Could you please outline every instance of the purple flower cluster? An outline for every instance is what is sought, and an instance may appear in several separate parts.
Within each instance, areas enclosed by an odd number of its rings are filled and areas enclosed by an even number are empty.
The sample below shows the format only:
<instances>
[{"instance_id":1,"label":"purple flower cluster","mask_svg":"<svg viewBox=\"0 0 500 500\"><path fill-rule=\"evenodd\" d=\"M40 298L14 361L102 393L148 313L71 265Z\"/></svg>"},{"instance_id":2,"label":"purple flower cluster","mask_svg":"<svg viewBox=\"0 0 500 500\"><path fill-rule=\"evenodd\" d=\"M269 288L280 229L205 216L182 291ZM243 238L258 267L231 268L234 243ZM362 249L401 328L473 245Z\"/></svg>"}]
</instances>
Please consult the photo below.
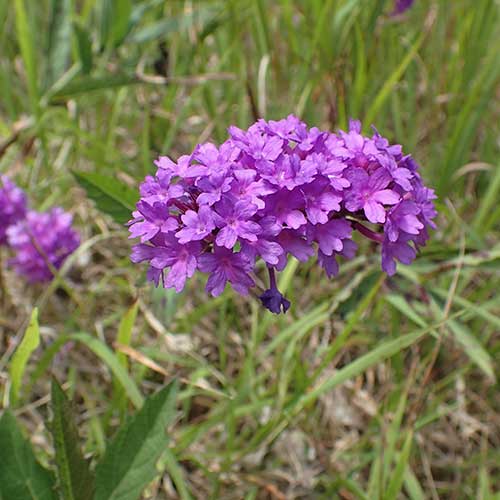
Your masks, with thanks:
<instances>
[{"instance_id":1,"label":"purple flower cluster","mask_svg":"<svg viewBox=\"0 0 500 500\"><path fill-rule=\"evenodd\" d=\"M78 247L80 242L78 234L72 228L72 216L57 206L46 212L29 211L25 219L8 228L7 233L9 245L17 254L8 262L15 268L19 274L23 275L31 282L37 282L50 281L54 275L53 270L61 267L65 259Z\"/></svg>"},{"instance_id":2,"label":"purple flower cluster","mask_svg":"<svg viewBox=\"0 0 500 500\"><path fill-rule=\"evenodd\" d=\"M394 16L402 14L407 10L413 6L414 0L395 0L393 9L392 14Z\"/></svg>"},{"instance_id":3,"label":"purple flower cluster","mask_svg":"<svg viewBox=\"0 0 500 500\"><path fill-rule=\"evenodd\" d=\"M259 258L268 266L270 286L260 297L264 306L274 313L286 312L290 304L277 289L275 272L285 269L290 254L303 263L315 255L329 277L338 274L337 257L352 258L358 248L352 240L353 229L382 245L382 268L389 274L395 274L396 260L408 264L416 257L416 249L425 244L436 213L433 203L434 192L423 185L416 163L410 155L403 155L401 145L392 145L375 130L371 137L362 136L360 122L351 120L348 132L331 133L308 127L292 114L281 121L258 121L245 131L233 126L229 128L229 139L218 147L210 143L198 145L192 154L180 157L177 162L162 156L156 162L156 176L148 176L140 187L141 198L129 224L131 238L140 238L140 243L132 248L132 262L149 262L148 278L156 283L182 291L186 281L198 270L208 274L207 291L214 296L220 295L228 282L243 296L255 284L252 274Z\"/></svg>"},{"instance_id":4,"label":"purple flower cluster","mask_svg":"<svg viewBox=\"0 0 500 500\"><path fill-rule=\"evenodd\" d=\"M27 200L24 192L5 176L0 176L0 245L5 245L7 242L7 228L21 220L26 216L27 208Z\"/></svg>"},{"instance_id":5,"label":"purple flower cluster","mask_svg":"<svg viewBox=\"0 0 500 500\"><path fill-rule=\"evenodd\" d=\"M59 269L65 260L79 245L79 235L71 228L72 216L58 207L42 213L28 209L26 194L6 177L0 177L0 244L7 244L15 253L13 258L8 260L8 264L15 268L18 273L24 276L31 282L37 282L50 281L53 276L53 271Z\"/></svg>"}]
</instances>

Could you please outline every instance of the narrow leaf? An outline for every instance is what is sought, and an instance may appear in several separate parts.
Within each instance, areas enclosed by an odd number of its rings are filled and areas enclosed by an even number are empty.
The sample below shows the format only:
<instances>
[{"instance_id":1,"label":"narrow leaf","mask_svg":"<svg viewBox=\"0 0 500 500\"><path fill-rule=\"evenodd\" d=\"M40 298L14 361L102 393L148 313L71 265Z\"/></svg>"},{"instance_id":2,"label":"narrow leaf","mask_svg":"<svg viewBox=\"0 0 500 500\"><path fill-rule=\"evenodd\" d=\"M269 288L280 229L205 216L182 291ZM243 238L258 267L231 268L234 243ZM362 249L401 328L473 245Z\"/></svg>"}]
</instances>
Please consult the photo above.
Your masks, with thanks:
<instances>
[{"instance_id":1,"label":"narrow leaf","mask_svg":"<svg viewBox=\"0 0 500 500\"><path fill-rule=\"evenodd\" d=\"M12 357L10 369L11 389L10 397L13 405L17 402L22 380L27 362L33 351L38 347L40 340L38 317L38 309L34 308L32 312L30 321L23 338Z\"/></svg>"},{"instance_id":2,"label":"narrow leaf","mask_svg":"<svg viewBox=\"0 0 500 500\"><path fill-rule=\"evenodd\" d=\"M117 340L120 344L128 346L130 345L132 335L132 331L137 315L139 302L136 300L132 305L127 311L121 320L119 326ZM128 364L126 355L122 353L118 353L118 358L123 367L127 368Z\"/></svg>"},{"instance_id":3,"label":"narrow leaf","mask_svg":"<svg viewBox=\"0 0 500 500\"><path fill-rule=\"evenodd\" d=\"M51 398L53 417L50 426L54 444L59 486L64 500L91 500L93 492L93 479L87 462L82 455L79 445L79 435L73 418L71 404L64 392L55 379L52 379Z\"/></svg>"},{"instance_id":4,"label":"narrow leaf","mask_svg":"<svg viewBox=\"0 0 500 500\"><path fill-rule=\"evenodd\" d=\"M109 46L114 47L118 46L128 32L130 24L130 20L132 11L132 0L102 0L101 5L101 47Z\"/></svg>"},{"instance_id":5,"label":"narrow leaf","mask_svg":"<svg viewBox=\"0 0 500 500\"><path fill-rule=\"evenodd\" d=\"M132 330L136 319L138 308L138 302L137 299L127 311L121 320L118 330L117 342L122 345L129 346L131 342ZM126 408L126 396L123 388L116 378L114 381L114 389L113 389L115 401L115 406L117 406L124 411ZM128 370L128 362L127 357L123 352L118 352L116 357L125 370Z\"/></svg>"},{"instance_id":6,"label":"narrow leaf","mask_svg":"<svg viewBox=\"0 0 500 500\"><path fill-rule=\"evenodd\" d=\"M384 499L391 500L395 500L399 498L399 494L403 486L404 476L407 466L411 450L413 439L413 432L409 432L405 440L401 453L400 453L387 490L386 494L384 495Z\"/></svg>"},{"instance_id":7,"label":"narrow leaf","mask_svg":"<svg viewBox=\"0 0 500 500\"><path fill-rule=\"evenodd\" d=\"M136 190L131 189L116 179L101 174L72 171L73 174L82 187L86 190L87 194L96 204L98 209L111 216L119 223L123 224L131 218L131 213L135 208L138 197Z\"/></svg>"},{"instance_id":8,"label":"narrow leaf","mask_svg":"<svg viewBox=\"0 0 500 500\"><path fill-rule=\"evenodd\" d=\"M108 447L103 458L96 468L96 491L94 500L134 500L138 498L145 487L154 479L156 472L155 465L167 445L166 427L172 418L174 412L177 389L177 384L173 382L154 395L147 399L143 407L119 430L117 435Z\"/></svg>"},{"instance_id":9,"label":"narrow leaf","mask_svg":"<svg viewBox=\"0 0 500 500\"><path fill-rule=\"evenodd\" d=\"M24 0L14 0L17 36L26 73L29 97L33 114L39 117L39 96L38 83L37 66L34 47L35 47L33 32L29 24Z\"/></svg>"},{"instance_id":10,"label":"narrow leaf","mask_svg":"<svg viewBox=\"0 0 500 500\"><path fill-rule=\"evenodd\" d=\"M66 85L51 97L53 102L63 101L76 96L86 94L90 92L119 88L120 87L141 83L141 80L134 75L126 74L111 74L97 77L89 76L82 76L81 78L75 79Z\"/></svg>"},{"instance_id":11,"label":"narrow leaf","mask_svg":"<svg viewBox=\"0 0 500 500\"><path fill-rule=\"evenodd\" d=\"M457 321L451 320L448 325L454 335L457 342L461 344L465 353L487 376L492 382L496 381L494 366L494 364L490 354L482 345L473 333L463 324Z\"/></svg>"},{"instance_id":12,"label":"narrow leaf","mask_svg":"<svg viewBox=\"0 0 500 500\"><path fill-rule=\"evenodd\" d=\"M92 68L93 57L92 56L92 46L91 42L90 35L86 29L79 23L74 23L74 29L75 33L77 42L78 52L83 74L88 74Z\"/></svg>"},{"instance_id":13,"label":"narrow leaf","mask_svg":"<svg viewBox=\"0 0 500 500\"><path fill-rule=\"evenodd\" d=\"M49 29L48 52L46 86L49 87L66 71L69 59L71 48L72 25L71 20L71 0L51 0L50 10L51 14Z\"/></svg>"},{"instance_id":14,"label":"narrow leaf","mask_svg":"<svg viewBox=\"0 0 500 500\"><path fill-rule=\"evenodd\" d=\"M390 95L394 88L401 78L418 51L423 42L426 35L425 31L422 32L414 43L410 48L408 52L399 65L393 72L384 84L371 105L366 114L365 123L369 124L373 123L378 113L385 102Z\"/></svg>"},{"instance_id":15,"label":"narrow leaf","mask_svg":"<svg viewBox=\"0 0 500 500\"><path fill-rule=\"evenodd\" d=\"M35 457L30 444L23 436L16 422L15 417L7 410L0 419L0 498L7 500L57 500L54 491L54 476L39 464Z\"/></svg>"}]
</instances>

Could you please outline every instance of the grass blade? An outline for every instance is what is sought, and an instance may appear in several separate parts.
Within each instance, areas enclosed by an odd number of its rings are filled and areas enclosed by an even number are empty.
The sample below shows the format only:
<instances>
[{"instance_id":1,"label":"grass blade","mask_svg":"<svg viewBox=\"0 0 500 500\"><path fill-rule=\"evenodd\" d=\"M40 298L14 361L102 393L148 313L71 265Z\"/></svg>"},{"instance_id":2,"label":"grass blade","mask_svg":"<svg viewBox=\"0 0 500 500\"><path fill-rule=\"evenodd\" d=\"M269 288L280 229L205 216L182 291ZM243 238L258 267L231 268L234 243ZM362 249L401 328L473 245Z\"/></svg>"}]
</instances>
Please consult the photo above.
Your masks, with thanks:
<instances>
[{"instance_id":1,"label":"grass blade","mask_svg":"<svg viewBox=\"0 0 500 500\"><path fill-rule=\"evenodd\" d=\"M39 117L39 94L37 68L35 52L35 43L33 37L33 31L29 25L24 0L15 0L14 3L16 19L16 29L22 57L26 72L29 98L31 106L32 112L36 117Z\"/></svg>"},{"instance_id":2,"label":"grass blade","mask_svg":"<svg viewBox=\"0 0 500 500\"><path fill-rule=\"evenodd\" d=\"M426 32L422 32L415 42L413 44L399 65L393 72L387 80L375 98L373 103L368 110L364 122L368 125L372 124L375 121L376 117L384 103L390 95L396 85L400 80L408 66L411 62L420 48L426 36Z\"/></svg>"},{"instance_id":3,"label":"grass blade","mask_svg":"<svg viewBox=\"0 0 500 500\"><path fill-rule=\"evenodd\" d=\"M49 28L49 33L47 63L46 86L48 88L60 78L66 71L71 49L72 26L71 19L71 10L72 4L71 0L51 0L51 7L50 5L51 16Z\"/></svg>"},{"instance_id":4,"label":"grass blade","mask_svg":"<svg viewBox=\"0 0 500 500\"><path fill-rule=\"evenodd\" d=\"M403 485L404 480L404 476L407 466L411 450L413 439L413 432L409 432L405 440L402 450L400 454L394 471L386 493L383 499L391 500L395 500L397 499Z\"/></svg>"}]
</instances>

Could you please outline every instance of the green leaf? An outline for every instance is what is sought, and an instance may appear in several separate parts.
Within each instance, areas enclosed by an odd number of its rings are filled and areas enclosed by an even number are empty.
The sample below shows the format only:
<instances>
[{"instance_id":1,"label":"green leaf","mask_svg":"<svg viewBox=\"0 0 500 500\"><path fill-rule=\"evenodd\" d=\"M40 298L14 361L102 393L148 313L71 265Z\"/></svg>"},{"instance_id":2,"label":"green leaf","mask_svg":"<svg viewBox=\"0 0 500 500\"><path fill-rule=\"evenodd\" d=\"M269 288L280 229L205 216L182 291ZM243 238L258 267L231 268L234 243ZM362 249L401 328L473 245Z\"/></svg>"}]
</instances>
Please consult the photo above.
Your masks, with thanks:
<instances>
[{"instance_id":1,"label":"green leaf","mask_svg":"<svg viewBox=\"0 0 500 500\"><path fill-rule=\"evenodd\" d=\"M418 38L410 48L401 62L386 81L372 103L366 114L364 121L366 124L370 124L374 122L378 113L385 102L390 95L396 85L400 80L409 65L417 53L425 38L426 32L422 31Z\"/></svg>"},{"instance_id":2,"label":"green leaf","mask_svg":"<svg viewBox=\"0 0 500 500\"><path fill-rule=\"evenodd\" d=\"M111 74L99 77L85 76L73 80L55 93L51 98L51 102L63 101L76 96L96 91L112 89L129 85L138 84L142 81L133 74Z\"/></svg>"},{"instance_id":3,"label":"green leaf","mask_svg":"<svg viewBox=\"0 0 500 500\"><path fill-rule=\"evenodd\" d=\"M19 391L27 362L33 351L39 346L40 338L38 319L38 309L34 308L32 312L30 321L23 338L20 344L17 348L12 358L10 367L11 389L10 397L13 404L16 404L19 395Z\"/></svg>"},{"instance_id":4,"label":"green leaf","mask_svg":"<svg viewBox=\"0 0 500 500\"><path fill-rule=\"evenodd\" d=\"M386 493L383 498L389 500L396 500L402 488L404 480L404 476L407 466L411 450L413 439L413 432L410 430L405 440L401 453L400 453Z\"/></svg>"},{"instance_id":5,"label":"green leaf","mask_svg":"<svg viewBox=\"0 0 500 500\"><path fill-rule=\"evenodd\" d=\"M66 71L71 49L72 26L71 19L71 0L51 0L51 4L50 8L51 14L49 29L48 52L47 65L46 86L49 87Z\"/></svg>"},{"instance_id":6,"label":"green leaf","mask_svg":"<svg viewBox=\"0 0 500 500\"><path fill-rule=\"evenodd\" d=\"M101 46L108 46L115 47L119 45L129 31L129 26L132 10L132 0L103 0L101 7Z\"/></svg>"},{"instance_id":7,"label":"green leaf","mask_svg":"<svg viewBox=\"0 0 500 500\"><path fill-rule=\"evenodd\" d=\"M16 422L15 417L7 410L0 419L0 498L7 500L57 500L54 491L54 478L51 472L42 467L36 459L30 444L23 436Z\"/></svg>"},{"instance_id":8,"label":"green leaf","mask_svg":"<svg viewBox=\"0 0 500 500\"><path fill-rule=\"evenodd\" d=\"M156 39L165 39L171 33L184 31L191 27L195 21L206 27L216 16L218 11L210 6L198 6L197 8L183 13L179 15L160 20L135 31L130 37L131 42L136 43L142 43L149 42Z\"/></svg>"},{"instance_id":9,"label":"green leaf","mask_svg":"<svg viewBox=\"0 0 500 500\"><path fill-rule=\"evenodd\" d=\"M495 372L493 367L494 363L489 353L482 345L473 333L463 324L457 321L451 320L448 325L458 343L462 345L464 352L487 376L493 383L496 381Z\"/></svg>"},{"instance_id":10,"label":"green leaf","mask_svg":"<svg viewBox=\"0 0 500 500\"><path fill-rule=\"evenodd\" d=\"M409 466L407 466L404 476L404 485L410 499L411 500L425 500L425 494L422 487L419 482L415 475Z\"/></svg>"},{"instance_id":11,"label":"green leaf","mask_svg":"<svg viewBox=\"0 0 500 500\"><path fill-rule=\"evenodd\" d=\"M132 305L127 311L121 320L119 326L118 331L117 340L120 344L128 346L130 345L132 335L132 331L137 315L139 302L136 300ZM127 368L128 364L126 355L122 353L118 353L117 357L124 368Z\"/></svg>"},{"instance_id":12,"label":"green leaf","mask_svg":"<svg viewBox=\"0 0 500 500\"><path fill-rule=\"evenodd\" d=\"M138 199L138 194L137 190L132 189L122 183L115 178L109 177L101 174L72 171L73 174L82 187L86 190L88 197L92 199L96 204L98 209L114 218L118 223L122 224L131 218L131 212L135 209L135 205Z\"/></svg>"},{"instance_id":13,"label":"green leaf","mask_svg":"<svg viewBox=\"0 0 500 500\"><path fill-rule=\"evenodd\" d=\"M40 113L39 100L38 78L37 71L37 61L34 48L35 44L32 30L29 24L24 0L15 0L14 4L16 20L16 28L18 40L27 78L28 93L33 114L38 117Z\"/></svg>"},{"instance_id":14,"label":"green leaf","mask_svg":"<svg viewBox=\"0 0 500 500\"><path fill-rule=\"evenodd\" d=\"M71 404L56 380L52 378L51 395L51 403L53 414L53 418L50 424L50 429L53 439L55 451L55 459L60 489L64 500L92 500L94 481L88 465L81 452L79 445L79 435L73 418Z\"/></svg>"},{"instance_id":15,"label":"green leaf","mask_svg":"<svg viewBox=\"0 0 500 500\"><path fill-rule=\"evenodd\" d=\"M108 447L104 456L96 468L96 491L94 500L134 500L138 498L143 490L154 478L156 474L155 464L165 449L167 444L166 427L173 417L177 391L177 383L173 382L154 395L148 398L142 408L119 430L117 435Z\"/></svg>"},{"instance_id":16,"label":"green leaf","mask_svg":"<svg viewBox=\"0 0 500 500\"><path fill-rule=\"evenodd\" d=\"M75 21L74 27L77 43L78 53L82 69L83 74L88 74L92 68L93 59L92 54L92 47L90 35L86 29L79 23Z\"/></svg>"},{"instance_id":17,"label":"green leaf","mask_svg":"<svg viewBox=\"0 0 500 500\"><path fill-rule=\"evenodd\" d=\"M138 308L138 301L136 300L122 318L118 329L117 342L122 345L129 346L131 342L132 330L136 319ZM115 406L118 406L123 412L126 408L126 403L125 393L123 388L116 378L113 383L114 387L113 391L115 396ZM119 362L123 367L125 371L128 369L128 363L127 356L121 352L117 352L117 358Z\"/></svg>"},{"instance_id":18,"label":"green leaf","mask_svg":"<svg viewBox=\"0 0 500 500\"><path fill-rule=\"evenodd\" d=\"M114 352L110 350L107 346L98 339L93 337L86 333L78 333L70 335L69 339L83 343L105 362L124 389L129 398L137 409L143 405L143 398L138 389L134 381L120 363Z\"/></svg>"}]
</instances>

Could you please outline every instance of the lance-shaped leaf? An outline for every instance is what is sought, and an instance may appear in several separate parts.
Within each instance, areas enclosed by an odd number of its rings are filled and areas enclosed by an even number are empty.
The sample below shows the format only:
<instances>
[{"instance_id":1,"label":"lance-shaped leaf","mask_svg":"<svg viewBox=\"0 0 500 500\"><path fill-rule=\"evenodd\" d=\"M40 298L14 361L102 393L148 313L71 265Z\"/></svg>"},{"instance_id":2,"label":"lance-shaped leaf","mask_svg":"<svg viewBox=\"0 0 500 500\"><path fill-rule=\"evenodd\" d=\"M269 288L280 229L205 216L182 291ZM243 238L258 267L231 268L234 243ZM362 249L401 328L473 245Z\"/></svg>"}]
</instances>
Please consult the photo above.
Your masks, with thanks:
<instances>
[{"instance_id":1,"label":"lance-shaped leaf","mask_svg":"<svg viewBox=\"0 0 500 500\"><path fill-rule=\"evenodd\" d=\"M30 444L23 436L16 422L15 417L7 410L0 419L0 498L7 500L56 500L56 495L54 491L54 478L50 471L41 466L36 459Z\"/></svg>"},{"instance_id":2,"label":"lance-shaped leaf","mask_svg":"<svg viewBox=\"0 0 500 500\"><path fill-rule=\"evenodd\" d=\"M110 215L119 223L124 223L131 218L131 211L135 210L135 205L138 199L137 191L130 188L114 178L99 174L73 171L73 174L81 185L86 191L88 196L96 203L98 209Z\"/></svg>"},{"instance_id":3,"label":"lance-shaped leaf","mask_svg":"<svg viewBox=\"0 0 500 500\"><path fill-rule=\"evenodd\" d=\"M142 408L119 430L117 435L108 447L102 461L96 466L96 488L94 500L134 500L139 498L142 491L154 478L156 474L155 465L167 445L166 428L174 413L177 388L177 384L173 382L147 399Z\"/></svg>"},{"instance_id":4,"label":"lance-shaped leaf","mask_svg":"<svg viewBox=\"0 0 500 500\"><path fill-rule=\"evenodd\" d=\"M60 492L64 500L92 500L93 484L94 480L87 462L84 458L80 449L78 432L73 417L71 403L55 379L52 382L51 393L53 417L50 428L53 438Z\"/></svg>"}]
</instances>

